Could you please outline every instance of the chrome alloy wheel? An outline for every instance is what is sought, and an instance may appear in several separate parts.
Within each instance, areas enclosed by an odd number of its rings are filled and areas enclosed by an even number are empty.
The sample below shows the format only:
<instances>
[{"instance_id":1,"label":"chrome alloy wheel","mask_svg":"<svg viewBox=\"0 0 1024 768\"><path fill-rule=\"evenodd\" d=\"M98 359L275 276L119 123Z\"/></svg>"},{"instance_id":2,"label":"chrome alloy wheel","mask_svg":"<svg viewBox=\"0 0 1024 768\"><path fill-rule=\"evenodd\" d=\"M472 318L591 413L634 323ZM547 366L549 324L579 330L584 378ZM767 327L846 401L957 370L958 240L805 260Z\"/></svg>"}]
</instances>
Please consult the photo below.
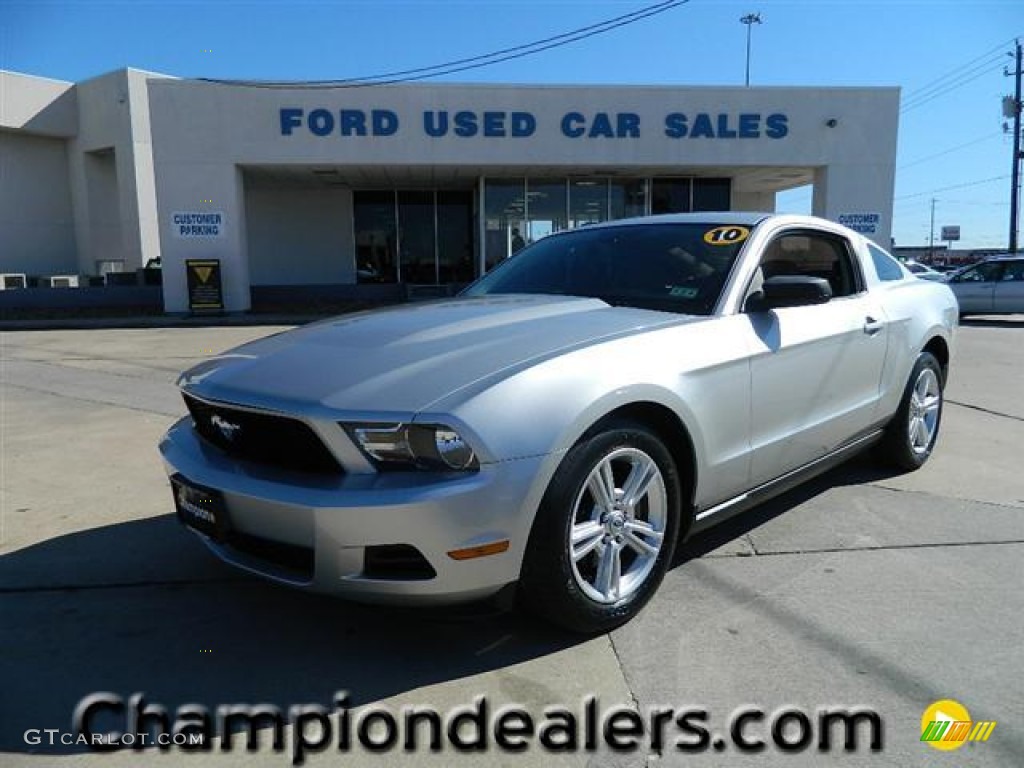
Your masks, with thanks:
<instances>
[{"instance_id":1,"label":"chrome alloy wheel","mask_svg":"<svg viewBox=\"0 0 1024 768\"><path fill-rule=\"evenodd\" d=\"M569 559L577 585L590 599L603 604L612 604L629 597L641 588L653 569L663 542L668 516L668 496L662 474L657 464L647 453L632 447L620 447L605 455L591 470L574 503L568 547Z\"/></svg>"},{"instance_id":2,"label":"chrome alloy wheel","mask_svg":"<svg viewBox=\"0 0 1024 768\"><path fill-rule=\"evenodd\" d=\"M926 367L921 370L912 390L909 403L908 436L910 446L914 453L920 455L930 450L936 432L940 411L942 394L939 380L935 371Z\"/></svg>"}]
</instances>

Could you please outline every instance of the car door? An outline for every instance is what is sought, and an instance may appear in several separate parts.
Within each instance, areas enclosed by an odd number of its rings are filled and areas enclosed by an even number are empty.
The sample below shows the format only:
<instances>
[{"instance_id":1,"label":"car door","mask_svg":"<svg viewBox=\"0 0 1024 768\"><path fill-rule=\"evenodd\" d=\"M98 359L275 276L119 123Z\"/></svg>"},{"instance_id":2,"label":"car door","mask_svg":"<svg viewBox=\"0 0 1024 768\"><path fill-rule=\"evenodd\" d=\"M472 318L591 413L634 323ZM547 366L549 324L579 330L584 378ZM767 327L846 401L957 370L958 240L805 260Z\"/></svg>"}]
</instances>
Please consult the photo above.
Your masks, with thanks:
<instances>
[{"instance_id":1,"label":"car door","mask_svg":"<svg viewBox=\"0 0 1024 768\"><path fill-rule=\"evenodd\" d=\"M992 312L994 308L994 297L995 287L1002 275L1002 264L998 262L984 262L960 273L951 278L949 284L957 299L960 313L985 313Z\"/></svg>"},{"instance_id":2,"label":"car door","mask_svg":"<svg viewBox=\"0 0 1024 768\"><path fill-rule=\"evenodd\" d=\"M1019 313L1024 312L1024 260L1005 261L1000 281L995 283L993 297L993 311L997 313Z\"/></svg>"},{"instance_id":3,"label":"car door","mask_svg":"<svg viewBox=\"0 0 1024 768\"><path fill-rule=\"evenodd\" d=\"M864 278L849 241L839 235L808 230L782 232L765 248L760 275L792 274L825 277L833 288L833 298L824 304L783 308L747 314L755 337L751 369L752 401L751 434L752 484L761 484L823 456L872 426L888 344L889 327L880 302L867 291Z\"/></svg>"}]
</instances>

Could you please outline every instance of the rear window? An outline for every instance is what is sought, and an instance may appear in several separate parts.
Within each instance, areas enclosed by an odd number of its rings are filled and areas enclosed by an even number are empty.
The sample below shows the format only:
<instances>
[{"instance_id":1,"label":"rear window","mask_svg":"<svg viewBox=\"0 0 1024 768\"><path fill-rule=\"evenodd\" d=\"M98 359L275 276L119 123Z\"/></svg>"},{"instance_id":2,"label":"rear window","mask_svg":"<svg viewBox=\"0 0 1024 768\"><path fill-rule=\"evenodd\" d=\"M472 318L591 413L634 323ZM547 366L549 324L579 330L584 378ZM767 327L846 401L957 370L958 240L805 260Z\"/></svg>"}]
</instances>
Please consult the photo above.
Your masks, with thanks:
<instances>
[{"instance_id":1,"label":"rear window","mask_svg":"<svg viewBox=\"0 0 1024 768\"><path fill-rule=\"evenodd\" d=\"M891 256L880 248L868 243L868 249L870 254L877 274L880 280L885 281L894 281L904 279L905 275L903 269L897 261Z\"/></svg>"}]
</instances>

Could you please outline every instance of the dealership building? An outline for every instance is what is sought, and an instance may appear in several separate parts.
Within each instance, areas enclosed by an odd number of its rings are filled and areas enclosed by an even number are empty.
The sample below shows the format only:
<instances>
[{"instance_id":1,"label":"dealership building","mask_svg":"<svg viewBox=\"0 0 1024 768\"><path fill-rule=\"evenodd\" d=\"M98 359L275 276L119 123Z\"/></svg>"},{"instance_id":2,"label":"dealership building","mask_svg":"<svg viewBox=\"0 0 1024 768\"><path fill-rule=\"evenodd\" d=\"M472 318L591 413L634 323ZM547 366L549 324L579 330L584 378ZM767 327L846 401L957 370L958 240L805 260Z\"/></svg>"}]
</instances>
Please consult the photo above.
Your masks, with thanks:
<instances>
[{"instance_id":1,"label":"dealership building","mask_svg":"<svg viewBox=\"0 0 1024 768\"><path fill-rule=\"evenodd\" d=\"M232 83L180 79L127 68L76 84L0 71L0 273L35 276L76 275L82 279L161 266L164 310L184 313L195 307L195 284L209 277L211 264L219 275L220 298L226 311L248 311L253 289L272 286L336 286L352 295L370 285L440 286L466 283L530 242L556 231L621 217L696 210L774 210L778 191L813 184L812 213L855 227L886 247L890 241L899 99L898 88L595 86L400 84L359 87L326 84Z\"/></svg>"}]
</instances>

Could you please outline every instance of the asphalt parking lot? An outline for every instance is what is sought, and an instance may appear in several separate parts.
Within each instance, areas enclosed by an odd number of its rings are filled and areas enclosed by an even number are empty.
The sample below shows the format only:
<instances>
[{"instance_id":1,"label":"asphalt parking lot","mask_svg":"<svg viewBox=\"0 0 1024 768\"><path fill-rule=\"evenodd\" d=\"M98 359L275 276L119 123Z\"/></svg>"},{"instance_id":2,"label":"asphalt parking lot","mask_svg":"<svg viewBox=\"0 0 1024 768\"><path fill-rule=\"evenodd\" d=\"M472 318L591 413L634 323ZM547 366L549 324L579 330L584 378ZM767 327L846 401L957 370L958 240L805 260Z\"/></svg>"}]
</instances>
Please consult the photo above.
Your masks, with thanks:
<instances>
[{"instance_id":1,"label":"asphalt parking lot","mask_svg":"<svg viewBox=\"0 0 1024 768\"><path fill-rule=\"evenodd\" d=\"M1024 764L1024 389L1024 317L971 321L960 330L939 444L928 466L913 475L885 475L860 458L687 544L655 599L635 621L609 635L585 640L486 607L443 612L368 608L293 592L240 575L216 562L174 519L170 493L155 447L161 434L185 410L172 383L180 369L235 344L281 329L268 327L9 332L0 334L0 684L0 765L129 765L152 761L178 765L290 765L290 753L232 751L98 754L80 747L25 744L26 729L69 729L73 709L86 694L108 690L126 698L136 691L172 710L186 703L330 704L334 691L344 690L358 707L424 706L445 711L485 695L493 709L513 703L538 716L550 705L578 708L585 696L596 695L604 708L699 707L708 710L710 731L721 734L736 709L872 707L884 721L883 751L823 756L813 748L789 754L770 745L760 754L744 754L731 747L694 754L643 747L633 753L501 753L343 754L334 747L311 757L308 764L392 764L680 766L714 765L1017 766ZM973 719L998 722L989 740L943 754L920 742L922 712L931 702L951 698L965 704Z\"/></svg>"}]
</instances>

